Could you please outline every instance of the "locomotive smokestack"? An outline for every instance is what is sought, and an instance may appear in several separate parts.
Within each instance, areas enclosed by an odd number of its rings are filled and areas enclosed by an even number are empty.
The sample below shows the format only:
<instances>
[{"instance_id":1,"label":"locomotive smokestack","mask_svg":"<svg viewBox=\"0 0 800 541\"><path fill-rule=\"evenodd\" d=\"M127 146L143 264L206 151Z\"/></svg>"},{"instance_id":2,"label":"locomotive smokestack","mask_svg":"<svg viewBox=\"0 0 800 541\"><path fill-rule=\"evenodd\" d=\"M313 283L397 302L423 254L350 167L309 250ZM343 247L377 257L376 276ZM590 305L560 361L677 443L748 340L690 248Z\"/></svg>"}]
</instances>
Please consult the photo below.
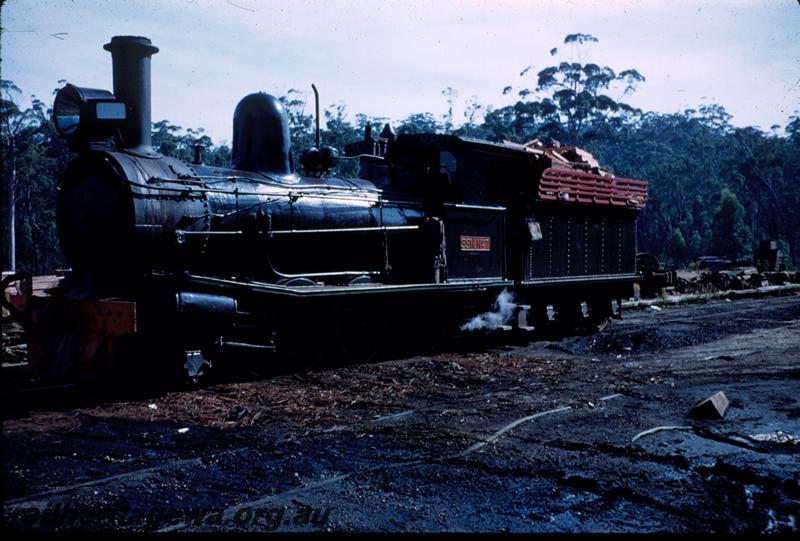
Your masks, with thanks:
<instances>
[{"instance_id":1,"label":"locomotive smokestack","mask_svg":"<svg viewBox=\"0 0 800 541\"><path fill-rule=\"evenodd\" d=\"M130 107L130 116L121 129L123 147L148 155L155 155L152 149L151 124L151 76L150 57L159 51L148 38L135 36L114 36L108 44L104 45L104 49L111 52L113 65L113 85L115 97L125 102Z\"/></svg>"}]
</instances>

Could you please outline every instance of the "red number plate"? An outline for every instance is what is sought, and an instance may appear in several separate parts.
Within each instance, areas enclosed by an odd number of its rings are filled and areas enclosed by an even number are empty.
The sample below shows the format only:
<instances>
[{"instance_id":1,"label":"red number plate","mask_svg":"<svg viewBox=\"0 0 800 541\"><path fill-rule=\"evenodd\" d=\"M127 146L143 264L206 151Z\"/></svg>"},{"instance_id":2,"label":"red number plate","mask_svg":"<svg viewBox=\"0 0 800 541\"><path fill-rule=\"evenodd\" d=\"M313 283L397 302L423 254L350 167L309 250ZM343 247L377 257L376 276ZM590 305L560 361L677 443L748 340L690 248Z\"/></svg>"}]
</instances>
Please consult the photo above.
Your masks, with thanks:
<instances>
[{"instance_id":1,"label":"red number plate","mask_svg":"<svg viewBox=\"0 0 800 541\"><path fill-rule=\"evenodd\" d=\"M460 236L460 251L472 251L487 252L491 251L491 237L475 236Z\"/></svg>"}]
</instances>

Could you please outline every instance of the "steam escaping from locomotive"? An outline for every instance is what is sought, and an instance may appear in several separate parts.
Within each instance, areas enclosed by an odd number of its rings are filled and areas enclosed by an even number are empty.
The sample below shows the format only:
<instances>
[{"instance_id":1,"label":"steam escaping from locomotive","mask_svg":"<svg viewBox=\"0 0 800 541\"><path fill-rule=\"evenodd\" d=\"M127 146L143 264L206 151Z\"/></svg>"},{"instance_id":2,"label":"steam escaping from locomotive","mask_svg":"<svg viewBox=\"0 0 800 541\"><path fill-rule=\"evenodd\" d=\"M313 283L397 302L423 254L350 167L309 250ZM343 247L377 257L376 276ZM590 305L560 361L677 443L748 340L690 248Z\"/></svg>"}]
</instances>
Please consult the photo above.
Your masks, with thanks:
<instances>
[{"instance_id":1,"label":"steam escaping from locomotive","mask_svg":"<svg viewBox=\"0 0 800 541\"><path fill-rule=\"evenodd\" d=\"M494 311L486 312L476 316L459 328L463 331L495 330L508 323L511 319L517 306L514 300L513 294L504 289L497 297L494 304Z\"/></svg>"}]
</instances>

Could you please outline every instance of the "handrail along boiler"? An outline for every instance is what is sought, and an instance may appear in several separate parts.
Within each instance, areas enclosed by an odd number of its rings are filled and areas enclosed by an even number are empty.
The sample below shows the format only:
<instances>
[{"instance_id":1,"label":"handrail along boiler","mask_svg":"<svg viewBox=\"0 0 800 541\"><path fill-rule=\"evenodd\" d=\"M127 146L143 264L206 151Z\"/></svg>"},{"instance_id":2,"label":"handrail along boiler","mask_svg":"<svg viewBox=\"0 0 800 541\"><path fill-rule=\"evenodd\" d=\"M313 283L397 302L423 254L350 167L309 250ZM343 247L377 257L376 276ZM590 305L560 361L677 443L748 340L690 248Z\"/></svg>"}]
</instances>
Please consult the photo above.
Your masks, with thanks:
<instances>
[{"instance_id":1,"label":"handrail along boiler","mask_svg":"<svg viewBox=\"0 0 800 541\"><path fill-rule=\"evenodd\" d=\"M205 166L200 155L190 164L155 152L151 146L150 61L158 50L146 37L116 36L105 46L113 60L113 92L67 85L56 95L54 121L76 154L62 178L57 213L60 243L72 269L50 298L16 296L13 302L31 328L30 361L51 377L94 375L141 363L155 351L168 362L195 370L236 354L277 360L291 366L315 364L335 351L349 360L374 358L386 343L422 347L442 332L491 307L503 289L515 295L514 325L526 329L550 323L601 325L619 311L620 299L629 295L636 277L636 219L647 198L645 182L616 178L601 169L566 159L569 150L496 143L440 134L395 135L388 124L379 135L368 126L363 140L347 146L346 155L360 160L359 179L330 176L337 152L317 147L303 155L304 177L294 171L287 118L281 101L265 93L249 94L238 103L233 116L232 167Z\"/></svg>"}]
</instances>

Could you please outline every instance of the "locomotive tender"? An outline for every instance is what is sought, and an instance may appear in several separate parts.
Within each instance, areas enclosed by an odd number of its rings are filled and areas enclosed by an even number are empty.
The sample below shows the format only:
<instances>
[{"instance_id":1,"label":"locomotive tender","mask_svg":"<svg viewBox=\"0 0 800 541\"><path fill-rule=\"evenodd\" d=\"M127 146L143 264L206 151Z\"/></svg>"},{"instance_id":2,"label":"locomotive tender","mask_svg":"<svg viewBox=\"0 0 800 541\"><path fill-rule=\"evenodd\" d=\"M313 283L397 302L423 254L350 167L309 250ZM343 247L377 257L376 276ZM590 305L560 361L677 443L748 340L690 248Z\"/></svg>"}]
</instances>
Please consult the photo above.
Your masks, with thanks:
<instances>
[{"instance_id":1,"label":"locomotive tender","mask_svg":"<svg viewBox=\"0 0 800 541\"><path fill-rule=\"evenodd\" d=\"M349 361L373 359L390 342L410 352L432 346L437 337L491 307L504 290L514 295L513 325L525 329L551 324L601 326L620 311L620 300L630 295L636 276L636 219L647 198L645 182L622 179L568 160L556 150L437 134L398 135L387 126L378 136L367 126L364 140L348 145L346 154L360 161L359 179L336 178L328 174L337 156L331 149L313 149L302 158L306 176L297 175L292 164L288 121L280 100L263 93L248 94L235 108L231 168L205 166L199 154L191 165L153 151L151 144L150 61L157 50L146 37L116 36L105 47L113 56L113 93L67 85L56 95L53 120L76 154L62 178L57 213L60 242L72 269L50 298L16 297L13 302L31 330L30 359L44 375L57 378L96 377L155 358L192 372L235 356L246 356L294 369L339 355Z\"/></svg>"}]
</instances>

